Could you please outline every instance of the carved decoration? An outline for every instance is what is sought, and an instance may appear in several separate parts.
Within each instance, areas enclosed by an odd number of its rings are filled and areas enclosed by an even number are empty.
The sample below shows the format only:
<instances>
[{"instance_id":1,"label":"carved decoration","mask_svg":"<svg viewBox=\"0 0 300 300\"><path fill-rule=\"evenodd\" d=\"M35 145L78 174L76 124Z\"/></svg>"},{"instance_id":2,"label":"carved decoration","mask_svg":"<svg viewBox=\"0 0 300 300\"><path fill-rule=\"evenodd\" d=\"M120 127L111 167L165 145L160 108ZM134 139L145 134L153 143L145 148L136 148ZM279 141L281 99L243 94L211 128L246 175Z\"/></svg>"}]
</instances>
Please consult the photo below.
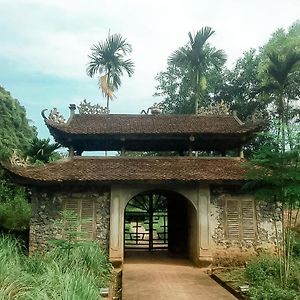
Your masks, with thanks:
<instances>
[{"instance_id":1,"label":"carved decoration","mask_svg":"<svg viewBox=\"0 0 300 300\"><path fill-rule=\"evenodd\" d=\"M50 112L49 117L48 115L48 120L52 121L52 122L60 124L65 123L65 120L63 116L58 112L57 108L53 108Z\"/></svg>"},{"instance_id":2,"label":"carved decoration","mask_svg":"<svg viewBox=\"0 0 300 300\"><path fill-rule=\"evenodd\" d=\"M13 165L17 166L26 167L30 164L29 163L27 159L26 160L18 156L17 152L15 149L10 159L10 163Z\"/></svg>"},{"instance_id":3,"label":"carved decoration","mask_svg":"<svg viewBox=\"0 0 300 300\"><path fill-rule=\"evenodd\" d=\"M149 114L150 111L152 115L158 115L162 113L162 111L158 104L156 103L155 102L152 106L147 109L147 111L143 110L142 109L141 114Z\"/></svg>"},{"instance_id":4,"label":"carved decoration","mask_svg":"<svg viewBox=\"0 0 300 300\"><path fill-rule=\"evenodd\" d=\"M212 104L206 107L199 107L197 113L198 114L203 116L210 115L228 115L232 114L231 109L230 111L230 106L222 100L221 102L214 104Z\"/></svg>"},{"instance_id":5,"label":"carved decoration","mask_svg":"<svg viewBox=\"0 0 300 300\"><path fill-rule=\"evenodd\" d=\"M91 102L87 102L86 98L85 100L84 98L83 102L80 103L78 107L79 114L109 114L109 110L105 107L103 107L98 104L92 105Z\"/></svg>"}]
</instances>

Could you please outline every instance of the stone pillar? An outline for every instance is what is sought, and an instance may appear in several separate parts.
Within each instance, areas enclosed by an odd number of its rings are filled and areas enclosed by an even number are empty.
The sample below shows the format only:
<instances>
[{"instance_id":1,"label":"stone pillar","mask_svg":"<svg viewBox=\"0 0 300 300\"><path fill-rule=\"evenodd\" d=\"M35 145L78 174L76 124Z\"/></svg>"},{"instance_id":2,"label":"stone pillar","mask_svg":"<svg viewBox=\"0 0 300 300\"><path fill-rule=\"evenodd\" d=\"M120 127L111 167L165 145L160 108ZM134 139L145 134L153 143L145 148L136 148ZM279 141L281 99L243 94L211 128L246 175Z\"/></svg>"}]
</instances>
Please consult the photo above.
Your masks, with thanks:
<instances>
[{"instance_id":1,"label":"stone pillar","mask_svg":"<svg viewBox=\"0 0 300 300\"><path fill-rule=\"evenodd\" d=\"M204 267L209 266L212 262L212 256L210 246L209 223L209 219L210 211L209 213L210 195L210 191L209 186L203 186L199 185L198 192L198 222L199 230L198 228L199 236L199 266Z\"/></svg>"},{"instance_id":2,"label":"stone pillar","mask_svg":"<svg viewBox=\"0 0 300 300\"><path fill-rule=\"evenodd\" d=\"M110 233L109 252L109 256L110 260L114 265L116 267L122 264L124 258L123 247L123 238L124 210L125 206L123 197L122 196L122 188L112 188L111 192L110 213Z\"/></svg>"}]
</instances>

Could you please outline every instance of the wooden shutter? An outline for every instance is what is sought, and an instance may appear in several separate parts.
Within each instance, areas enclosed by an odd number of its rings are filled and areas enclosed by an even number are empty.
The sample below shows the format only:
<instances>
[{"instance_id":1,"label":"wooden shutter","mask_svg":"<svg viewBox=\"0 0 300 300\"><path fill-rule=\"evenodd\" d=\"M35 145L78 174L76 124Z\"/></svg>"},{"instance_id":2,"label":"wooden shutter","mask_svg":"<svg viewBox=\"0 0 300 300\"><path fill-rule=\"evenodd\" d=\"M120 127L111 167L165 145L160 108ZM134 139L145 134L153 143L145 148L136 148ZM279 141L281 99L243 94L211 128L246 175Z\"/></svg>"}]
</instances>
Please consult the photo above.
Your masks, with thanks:
<instances>
[{"instance_id":1,"label":"wooden shutter","mask_svg":"<svg viewBox=\"0 0 300 300\"><path fill-rule=\"evenodd\" d=\"M225 221L226 219L225 234L228 239L236 240L240 238L240 228L239 224L240 220L239 215L239 202L235 199L226 199L225 206Z\"/></svg>"},{"instance_id":2,"label":"wooden shutter","mask_svg":"<svg viewBox=\"0 0 300 300\"><path fill-rule=\"evenodd\" d=\"M244 198L240 200L241 210L241 230L242 238L246 240L254 240L256 237L256 219L255 204L253 199L248 198Z\"/></svg>"},{"instance_id":3,"label":"wooden shutter","mask_svg":"<svg viewBox=\"0 0 300 300\"><path fill-rule=\"evenodd\" d=\"M225 238L231 240L254 240L256 237L256 217L254 200L250 198L246 197L232 197L224 199L224 226Z\"/></svg>"},{"instance_id":4,"label":"wooden shutter","mask_svg":"<svg viewBox=\"0 0 300 300\"><path fill-rule=\"evenodd\" d=\"M83 239L92 240L95 238L95 204L93 200L89 199L82 199L81 202L81 229L82 237Z\"/></svg>"},{"instance_id":5,"label":"wooden shutter","mask_svg":"<svg viewBox=\"0 0 300 300\"><path fill-rule=\"evenodd\" d=\"M95 206L95 202L91 199L67 199L65 202L65 209L73 211L77 216L74 217L74 224L79 221L79 225L77 229L76 230L81 233L80 238L81 239L89 240L93 240L95 237L96 227Z\"/></svg>"},{"instance_id":6,"label":"wooden shutter","mask_svg":"<svg viewBox=\"0 0 300 300\"><path fill-rule=\"evenodd\" d=\"M74 217L70 220L70 224L66 224L71 230L75 232L79 230L78 224L78 220L80 220L80 203L75 199L67 199L65 202L65 207L63 208L74 213Z\"/></svg>"}]
</instances>

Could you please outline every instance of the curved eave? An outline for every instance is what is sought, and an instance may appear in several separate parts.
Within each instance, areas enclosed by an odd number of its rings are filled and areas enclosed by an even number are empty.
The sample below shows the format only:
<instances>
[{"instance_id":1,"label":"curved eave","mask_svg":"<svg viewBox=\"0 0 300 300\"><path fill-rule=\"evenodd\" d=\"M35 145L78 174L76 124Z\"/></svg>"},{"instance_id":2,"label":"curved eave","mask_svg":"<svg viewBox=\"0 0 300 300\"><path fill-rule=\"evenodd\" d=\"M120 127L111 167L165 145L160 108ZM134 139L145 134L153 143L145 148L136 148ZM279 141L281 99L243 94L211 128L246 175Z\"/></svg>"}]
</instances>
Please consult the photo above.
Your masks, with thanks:
<instances>
[{"instance_id":1,"label":"curved eave","mask_svg":"<svg viewBox=\"0 0 300 300\"><path fill-rule=\"evenodd\" d=\"M237 158L207 158L173 157L137 157L133 158L127 157L99 158L81 157L77 157L72 159L64 159L58 162L40 166L20 167L7 164L3 166L11 175L16 182L27 185L50 185L54 184L58 185L68 183L101 185L115 183L128 183L132 182L153 183L223 182L234 182L245 181L245 171L243 167L244 160Z\"/></svg>"}]
</instances>

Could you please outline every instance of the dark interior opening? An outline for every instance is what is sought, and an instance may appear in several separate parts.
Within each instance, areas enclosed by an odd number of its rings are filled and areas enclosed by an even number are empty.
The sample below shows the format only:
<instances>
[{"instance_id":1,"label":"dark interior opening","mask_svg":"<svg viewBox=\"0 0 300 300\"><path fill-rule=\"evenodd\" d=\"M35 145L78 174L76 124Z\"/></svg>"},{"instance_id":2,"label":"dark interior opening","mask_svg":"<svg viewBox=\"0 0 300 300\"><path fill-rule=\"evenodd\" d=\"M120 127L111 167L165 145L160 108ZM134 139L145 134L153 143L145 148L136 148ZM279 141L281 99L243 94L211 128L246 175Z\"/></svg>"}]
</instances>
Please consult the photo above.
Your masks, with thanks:
<instances>
[{"instance_id":1,"label":"dark interior opening","mask_svg":"<svg viewBox=\"0 0 300 300\"><path fill-rule=\"evenodd\" d=\"M184 197L178 193L170 191L158 190L141 193L133 197L128 203L125 209L124 224L124 249L126 257L138 252L156 253L161 252L172 256L187 257L194 251L190 249L195 245L193 235L195 231L194 227L195 213L191 203Z\"/></svg>"}]
</instances>

